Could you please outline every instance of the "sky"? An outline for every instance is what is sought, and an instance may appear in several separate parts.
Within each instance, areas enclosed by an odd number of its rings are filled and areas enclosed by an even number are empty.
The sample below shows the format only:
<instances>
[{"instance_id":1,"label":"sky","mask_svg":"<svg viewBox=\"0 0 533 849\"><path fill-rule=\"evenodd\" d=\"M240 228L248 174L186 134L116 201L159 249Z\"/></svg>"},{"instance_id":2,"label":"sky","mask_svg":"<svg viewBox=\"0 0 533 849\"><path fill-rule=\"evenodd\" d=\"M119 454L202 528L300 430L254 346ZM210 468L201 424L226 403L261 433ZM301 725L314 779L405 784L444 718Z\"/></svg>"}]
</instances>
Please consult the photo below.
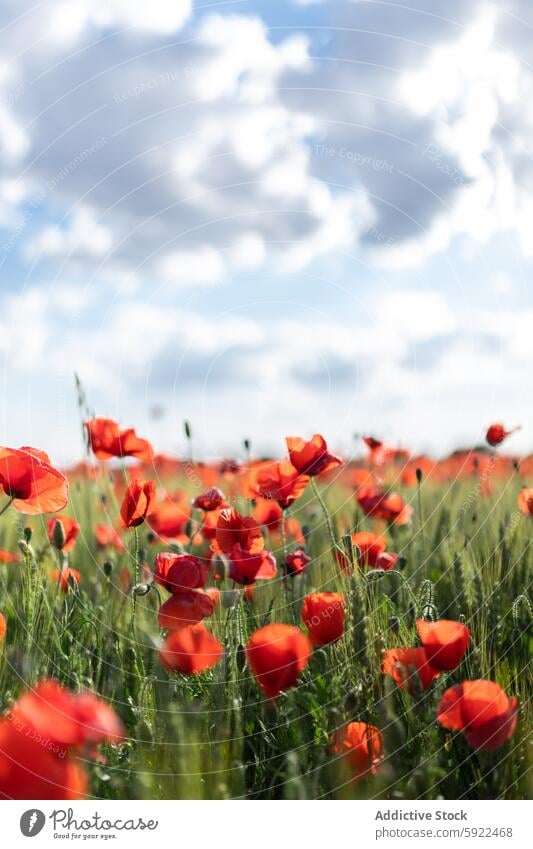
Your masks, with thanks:
<instances>
[{"instance_id":1,"label":"sky","mask_svg":"<svg viewBox=\"0 0 533 849\"><path fill-rule=\"evenodd\" d=\"M492 420L523 427L508 448L530 452L533 236L533 6L528 0L387 0L241 0L195 3L188 0L47 0L35 3L0 0L0 444L42 447L58 462L70 462L83 452L73 373L80 376L92 411L134 426L163 451L184 451L183 419L191 421L197 453L209 458L240 454L245 436L259 453L282 453L284 436L323 433L333 447L349 456L361 448L356 436L365 433L439 456L456 447L478 443Z\"/></svg>"}]
</instances>

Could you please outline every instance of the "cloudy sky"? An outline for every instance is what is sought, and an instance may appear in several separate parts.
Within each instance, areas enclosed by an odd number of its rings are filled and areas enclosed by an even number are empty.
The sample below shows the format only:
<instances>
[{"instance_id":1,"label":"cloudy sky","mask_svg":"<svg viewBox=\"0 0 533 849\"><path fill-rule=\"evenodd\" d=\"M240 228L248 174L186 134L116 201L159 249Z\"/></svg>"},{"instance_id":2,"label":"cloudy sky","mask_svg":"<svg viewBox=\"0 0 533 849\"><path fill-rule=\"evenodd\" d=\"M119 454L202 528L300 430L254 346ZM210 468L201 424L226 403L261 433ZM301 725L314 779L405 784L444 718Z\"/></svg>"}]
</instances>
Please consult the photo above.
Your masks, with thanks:
<instances>
[{"instance_id":1,"label":"cloudy sky","mask_svg":"<svg viewBox=\"0 0 533 849\"><path fill-rule=\"evenodd\" d=\"M478 440L491 420L525 424L532 419L530 367L533 350L533 4L527 0L386 0L241 0L193 3L189 0L48 0L36 3L0 0L0 443L36 445L63 462L82 452L72 373L81 375L92 409L134 425L164 450L183 450L182 419L192 420L198 449L210 456L238 452L243 436L251 437L258 451L281 450L283 434L322 431L338 450L354 451L354 433L367 432L436 454ZM532 449L527 429L512 438L515 450Z\"/></svg>"}]
</instances>

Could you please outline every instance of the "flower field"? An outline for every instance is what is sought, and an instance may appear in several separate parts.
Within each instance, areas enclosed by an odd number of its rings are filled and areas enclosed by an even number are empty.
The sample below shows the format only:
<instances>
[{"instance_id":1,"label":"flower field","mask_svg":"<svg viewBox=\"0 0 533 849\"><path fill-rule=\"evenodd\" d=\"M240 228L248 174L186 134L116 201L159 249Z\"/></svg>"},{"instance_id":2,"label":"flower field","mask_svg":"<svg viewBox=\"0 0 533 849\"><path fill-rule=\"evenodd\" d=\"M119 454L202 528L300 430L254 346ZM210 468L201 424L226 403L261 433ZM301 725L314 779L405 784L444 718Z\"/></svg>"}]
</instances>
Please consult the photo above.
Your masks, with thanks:
<instances>
[{"instance_id":1,"label":"flower field","mask_svg":"<svg viewBox=\"0 0 533 849\"><path fill-rule=\"evenodd\" d=\"M31 799L231 799L523 799L530 793L531 673L533 458L512 455L512 431L497 423L480 432L480 446L437 459L414 455L367 435L354 444L354 457L339 457L323 436L288 437L277 458L257 458L247 439L238 458L205 463L195 456L192 427L184 426L189 448L185 459L159 454L149 441L110 419L86 418L87 459L68 469L59 469L41 448L0 448L0 798Z\"/></svg>"}]
</instances>

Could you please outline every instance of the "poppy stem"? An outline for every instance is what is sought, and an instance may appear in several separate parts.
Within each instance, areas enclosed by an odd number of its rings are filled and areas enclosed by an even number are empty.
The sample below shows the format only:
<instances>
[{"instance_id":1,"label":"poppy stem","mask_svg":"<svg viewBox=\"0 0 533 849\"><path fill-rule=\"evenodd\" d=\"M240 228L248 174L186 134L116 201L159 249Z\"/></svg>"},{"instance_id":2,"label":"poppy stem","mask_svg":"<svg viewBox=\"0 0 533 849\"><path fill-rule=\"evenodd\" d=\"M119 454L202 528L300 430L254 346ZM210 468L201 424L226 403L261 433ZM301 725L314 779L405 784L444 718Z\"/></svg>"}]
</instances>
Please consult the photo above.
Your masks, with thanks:
<instances>
[{"instance_id":1,"label":"poppy stem","mask_svg":"<svg viewBox=\"0 0 533 849\"><path fill-rule=\"evenodd\" d=\"M286 524L286 509L284 508L282 512L280 523L280 532L283 558L285 563L287 555L287 547Z\"/></svg>"},{"instance_id":2,"label":"poppy stem","mask_svg":"<svg viewBox=\"0 0 533 849\"><path fill-rule=\"evenodd\" d=\"M140 550L138 529L135 525L134 530L134 561L133 574L132 605L133 627L135 628L136 601L137 597L135 590L136 587L140 581Z\"/></svg>"},{"instance_id":3,"label":"poppy stem","mask_svg":"<svg viewBox=\"0 0 533 849\"><path fill-rule=\"evenodd\" d=\"M426 547L425 534L424 519L422 507L421 488L421 479L417 474L417 501L419 521L420 531L421 535L422 549L423 559L425 563L426 560Z\"/></svg>"},{"instance_id":4,"label":"poppy stem","mask_svg":"<svg viewBox=\"0 0 533 849\"><path fill-rule=\"evenodd\" d=\"M9 499L5 504L0 510L0 516L2 516L7 510L11 505L13 502L14 498L13 496L9 498Z\"/></svg>"},{"instance_id":5,"label":"poppy stem","mask_svg":"<svg viewBox=\"0 0 533 849\"><path fill-rule=\"evenodd\" d=\"M311 484L314 494L322 509L325 518L326 524L332 547L332 553L334 554L337 548L337 545L330 516L325 502L317 487L316 481L314 475L311 478Z\"/></svg>"}]
</instances>

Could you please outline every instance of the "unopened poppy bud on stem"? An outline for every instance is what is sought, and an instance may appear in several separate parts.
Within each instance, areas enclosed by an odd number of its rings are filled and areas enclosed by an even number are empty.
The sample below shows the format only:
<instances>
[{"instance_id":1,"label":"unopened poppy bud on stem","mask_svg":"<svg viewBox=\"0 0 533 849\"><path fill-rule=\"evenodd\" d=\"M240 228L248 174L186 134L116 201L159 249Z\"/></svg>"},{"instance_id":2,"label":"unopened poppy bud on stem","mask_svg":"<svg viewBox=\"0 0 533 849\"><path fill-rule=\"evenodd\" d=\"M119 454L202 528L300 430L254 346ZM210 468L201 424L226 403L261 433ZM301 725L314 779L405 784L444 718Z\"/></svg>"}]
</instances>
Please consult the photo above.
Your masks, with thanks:
<instances>
[{"instance_id":1,"label":"unopened poppy bud on stem","mask_svg":"<svg viewBox=\"0 0 533 849\"><path fill-rule=\"evenodd\" d=\"M66 535L64 526L61 520L57 519L54 523L53 530L53 543L57 550L60 551L64 548L66 541Z\"/></svg>"}]
</instances>

